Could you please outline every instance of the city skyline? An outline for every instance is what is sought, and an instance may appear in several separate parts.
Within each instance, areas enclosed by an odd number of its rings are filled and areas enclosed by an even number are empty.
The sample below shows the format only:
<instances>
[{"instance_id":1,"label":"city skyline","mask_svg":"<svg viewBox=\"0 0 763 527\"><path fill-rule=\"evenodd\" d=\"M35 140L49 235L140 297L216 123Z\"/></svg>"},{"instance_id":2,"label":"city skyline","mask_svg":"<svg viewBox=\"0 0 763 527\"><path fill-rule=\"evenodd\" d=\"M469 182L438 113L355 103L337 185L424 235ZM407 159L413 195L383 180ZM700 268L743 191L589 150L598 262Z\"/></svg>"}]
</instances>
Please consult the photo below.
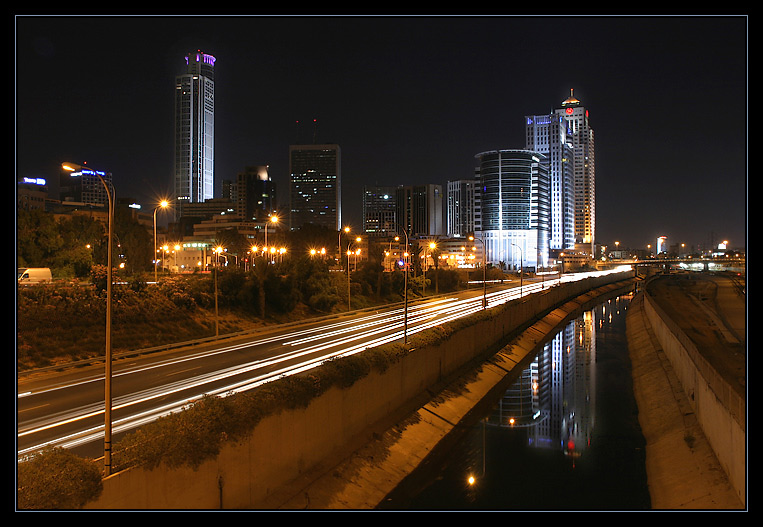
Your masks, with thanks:
<instances>
[{"instance_id":1,"label":"city skyline","mask_svg":"<svg viewBox=\"0 0 763 527\"><path fill-rule=\"evenodd\" d=\"M745 17L282 17L16 17L16 115L17 177L42 177L52 182L62 161L84 162L112 173L118 196L132 197L146 207L172 188L173 83L188 50L199 49L216 56L215 197L220 197L221 182L252 165L268 165L283 205L288 182L288 148L293 143L338 143L342 149L342 218L359 229L363 185L440 184L472 177L478 153L489 150L524 148L525 115L551 113L573 90L587 110L596 135L597 242L639 249L664 234L670 243L707 244L729 239L732 247L745 247L746 223L747 21Z\"/></svg>"}]
</instances>

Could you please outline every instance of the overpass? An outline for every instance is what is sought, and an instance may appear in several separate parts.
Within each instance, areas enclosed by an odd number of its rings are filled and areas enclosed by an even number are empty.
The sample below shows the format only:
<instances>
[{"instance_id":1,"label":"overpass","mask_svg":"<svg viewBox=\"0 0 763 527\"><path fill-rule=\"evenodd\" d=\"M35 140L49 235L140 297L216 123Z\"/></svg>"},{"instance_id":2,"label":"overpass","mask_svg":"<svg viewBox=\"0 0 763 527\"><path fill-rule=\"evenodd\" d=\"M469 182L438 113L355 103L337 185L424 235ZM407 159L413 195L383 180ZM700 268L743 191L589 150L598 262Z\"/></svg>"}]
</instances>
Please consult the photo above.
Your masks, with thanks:
<instances>
[{"instance_id":1,"label":"overpass","mask_svg":"<svg viewBox=\"0 0 763 527\"><path fill-rule=\"evenodd\" d=\"M619 259L604 261L596 261L597 268L607 268L613 265L630 265L635 267L637 273L639 268L646 268L648 267L668 269L678 269L698 271L734 271L745 272L746 258L742 257L695 258L682 257L657 257L659 258L639 259Z\"/></svg>"}]
</instances>

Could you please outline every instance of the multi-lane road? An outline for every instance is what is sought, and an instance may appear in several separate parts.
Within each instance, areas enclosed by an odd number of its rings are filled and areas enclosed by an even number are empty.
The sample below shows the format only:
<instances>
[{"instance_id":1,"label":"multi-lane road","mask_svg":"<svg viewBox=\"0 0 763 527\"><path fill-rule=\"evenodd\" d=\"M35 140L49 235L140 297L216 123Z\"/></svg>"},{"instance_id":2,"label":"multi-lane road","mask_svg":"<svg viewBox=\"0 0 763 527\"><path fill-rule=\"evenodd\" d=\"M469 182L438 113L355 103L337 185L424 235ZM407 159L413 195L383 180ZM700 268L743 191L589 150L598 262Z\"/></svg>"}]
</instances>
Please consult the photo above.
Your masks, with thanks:
<instances>
[{"instance_id":1,"label":"multi-lane road","mask_svg":"<svg viewBox=\"0 0 763 527\"><path fill-rule=\"evenodd\" d=\"M339 316L274 327L243 338L227 338L204 345L114 360L112 379L112 431L114 441L120 435L168 413L178 411L203 395L224 395L253 388L276 378L313 368L334 357L355 353L386 342L403 339L406 318L408 335L482 309L483 292L480 288L410 303L407 312L401 304L354 312ZM84 456L97 457L102 454L104 433L104 369L102 364L50 374L20 375L18 379L17 420L17 450L20 459L47 446L59 446L71 449ZM520 296L527 294L558 283L559 277L541 281L524 280L521 289L518 279L487 291L488 308ZM562 280L581 279L582 275L563 275Z\"/></svg>"}]
</instances>

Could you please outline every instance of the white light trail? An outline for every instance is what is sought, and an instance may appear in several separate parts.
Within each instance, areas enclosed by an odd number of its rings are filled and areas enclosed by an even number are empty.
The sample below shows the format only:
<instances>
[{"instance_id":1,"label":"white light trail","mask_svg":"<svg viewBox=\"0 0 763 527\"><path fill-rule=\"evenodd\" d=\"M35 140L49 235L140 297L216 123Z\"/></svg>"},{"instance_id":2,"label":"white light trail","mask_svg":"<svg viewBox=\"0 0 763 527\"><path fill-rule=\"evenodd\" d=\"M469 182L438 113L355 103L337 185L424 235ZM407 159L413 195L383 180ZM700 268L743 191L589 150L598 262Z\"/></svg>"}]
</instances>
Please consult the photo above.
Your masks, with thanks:
<instances>
[{"instance_id":1,"label":"white light trail","mask_svg":"<svg viewBox=\"0 0 763 527\"><path fill-rule=\"evenodd\" d=\"M115 421L114 430L118 433L130 430L168 414L180 411L204 395L224 396L248 390L281 377L309 370L333 358L354 354L369 348L396 341L403 337L404 310L400 306L391 310L380 312L357 319L338 322L258 339L254 342L232 345L172 360L175 362L189 361L204 356L226 353L256 344L264 344L282 342L284 347L297 348L268 358L254 361L143 391L116 399L113 410L122 410L185 391L196 390L192 395L156 408L138 412ZM482 310L482 296L462 300L451 298L442 298L422 305L410 307L408 315L408 333L413 334ZM530 283L517 287L487 294L488 308L557 284L609 273L605 271L580 275L564 275L560 278L546 280L542 283ZM68 448L100 439L103 435L103 424L18 451L20 457L48 446L62 446ZM79 408L42 425L28 427L18 433L19 437L96 417L104 413L103 409L94 410L92 405L87 408ZM275 366L326 350L334 350L302 362L212 389L199 390L210 383L250 373L263 368ZM122 372L117 375L128 375L167 365L169 361L159 363ZM85 382L95 382L103 378Z\"/></svg>"}]
</instances>

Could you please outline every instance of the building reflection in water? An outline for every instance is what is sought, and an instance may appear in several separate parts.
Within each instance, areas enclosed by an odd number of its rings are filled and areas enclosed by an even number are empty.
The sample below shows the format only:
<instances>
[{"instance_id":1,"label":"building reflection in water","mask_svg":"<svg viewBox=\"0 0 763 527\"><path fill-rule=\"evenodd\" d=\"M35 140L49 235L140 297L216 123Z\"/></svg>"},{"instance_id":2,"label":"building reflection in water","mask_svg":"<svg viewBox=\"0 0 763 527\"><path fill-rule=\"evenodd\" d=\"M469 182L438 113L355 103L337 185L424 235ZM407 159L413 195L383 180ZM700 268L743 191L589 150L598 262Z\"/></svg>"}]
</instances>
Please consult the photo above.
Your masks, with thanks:
<instances>
[{"instance_id":1,"label":"building reflection in water","mask_svg":"<svg viewBox=\"0 0 763 527\"><path fill-rule=\"evenodd\" d=\"M414 488L406 487L384 504L384 508L430 509L553 510L648 509L650 505L642 447L644 442L637 424L637 413L633 411L632 386L618 377L629 365L625 334L625 312L633 296L627 295L601 302L594 310L585 311L566 325L540 349L537 356L487 414L456 443L424 469Z\"/></svg>"},{"instance_id":2,"label":"building reflection in water","mask_svg":"<svg viewBox=\"0 0 763 527\"><path fill-rule=\"evenodd\" d=\"M488 426L512 428L525 428L528 446L533 448L558 450L573 458L578 457L590 444L595 422L596 364L596 331L605 323L610 323L612 319L608 310L618 309L619 299L614 299L586 312L569 323L548 342L544 346L537 356L496 404L486 421Z\"/></svg>"}]
</instances>

